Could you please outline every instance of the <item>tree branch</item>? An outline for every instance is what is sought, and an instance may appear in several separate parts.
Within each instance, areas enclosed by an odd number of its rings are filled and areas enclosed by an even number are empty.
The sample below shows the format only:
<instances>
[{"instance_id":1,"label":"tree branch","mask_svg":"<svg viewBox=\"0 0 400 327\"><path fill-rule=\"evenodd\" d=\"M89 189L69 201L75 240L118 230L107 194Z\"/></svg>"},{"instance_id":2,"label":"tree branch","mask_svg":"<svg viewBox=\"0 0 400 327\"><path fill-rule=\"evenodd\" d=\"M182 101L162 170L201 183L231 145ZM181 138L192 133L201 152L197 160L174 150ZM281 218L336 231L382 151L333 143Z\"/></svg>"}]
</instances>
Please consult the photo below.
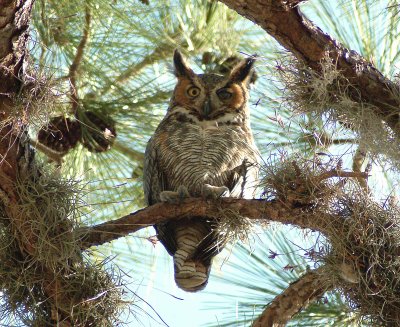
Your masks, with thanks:
<instances>
[{"instance_id":1,"label":"tree branch","mask_svg":"<svg viewBox=\"0 0 400 327\"><path fill-rule=\"evenodd\" d=\"M336 223L341 224L340 220L333 217L330 219L316 215L311 212L301 208L290 207L282 202L275 200L266 201L268 200L224 198L212 201L199 198L191 198L183 200L181 204L158 203L121 218L90 227L84 227L77 230L76 232L83 236L83 248L100 245L106 243L135 232L143 228L168 220L181 219L188 216L199 216L212 218L219 217L224 210L232 210L250 219L259 219L280 222L284 224L291 224L303 228L308 228L325 233L332 228L331 226Z\"/></svg>"},{"instance_id":2,"label":"tree branch","mask_svg":"<svg viewBox=\"0 0 400 327\"><path fill-rule=\"evenodd\" d=\"M306 307L312 302L319 298L328 290L333 288L333 285L328 280L324 274L325 267L323 266L317 269L306 273L296 281L290 284L283 293L275 297L275 299L270 303L259 317L253 322L252 327L282 327L286 325L292 317Z\"/></svg>"},{"instance_id":3,"label":"tree branch","mask_svg":"<svg viewBox=\"0 0 400 327\"><path fill-rule=\"evenodd\" d=\"M58 152L54 150L35 140L30 139L29 142L29 144L37 150L41 152L46 155L49 159L49 160L53 161L58 165L56 166L61 166L62 162L62 155Z\"/></svg>"},{"instance_id":4,"label":"tree branch","mask_svg":"<svg viewBox=\"0 0 400 327\"><path fill-rule=\"evenodd\" d=\"M86 3L85 8L85 24L83 30L83 34L80 42L77 49L74 59L69 69L69 74L71 94L72 106L72 111L75 113L78 107L79 101L77 89L77 84L76 84L78 76L78 70L82 60L85 48L89 39L90 32L91 16L90 8L88 3Z\"/></svg>"},{"instance_id":5,"label":"tree branch","mask_svg":"<svg viewBox=\"0 0 400 327\"><path fill-rule=\"evenodd\" d=\"M223 3L245 17L262 27L284 47L291 52L300 60L316 71L321 71L321 61L328 56L336 63L338 69L354 88L348 94L356 101L363 101L376 106L375 113L392 128L395 133L400 137L399 114L400 99L398 86L387 78L369 62L354 51L347 49L316 26L301 13L298 6L288 6L286 0L252 0L248 1L238 0L219 0Z\"/></svg>"},{"instance_id":6,"label":"tree branch","mask_svg":"<svg viewBox=\"0 0 400 327\"><path fill-rule=\"evenodd\" d=\"M113 85L121 85L127 81L133 76L136 75L146 67L152 64L157 61L161 60L170 56L173 50L173 46L166 44L162 44L155 48L151 53L146 55L142 60L131 65L122 72L118 77L103 88L100 95L105 95L111 90Z\"/></svg>"}]
</instances>

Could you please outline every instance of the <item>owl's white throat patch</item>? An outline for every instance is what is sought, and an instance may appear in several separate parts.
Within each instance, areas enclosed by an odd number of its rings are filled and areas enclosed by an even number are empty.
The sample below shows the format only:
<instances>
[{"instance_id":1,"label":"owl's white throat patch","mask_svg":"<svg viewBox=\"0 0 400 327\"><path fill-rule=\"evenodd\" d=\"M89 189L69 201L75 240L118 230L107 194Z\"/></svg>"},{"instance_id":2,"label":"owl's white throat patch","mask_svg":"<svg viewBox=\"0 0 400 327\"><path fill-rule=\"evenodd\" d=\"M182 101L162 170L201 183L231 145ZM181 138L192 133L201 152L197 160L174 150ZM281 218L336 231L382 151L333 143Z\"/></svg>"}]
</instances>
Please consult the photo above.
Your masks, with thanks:
<instances>
[{"instance_id":1,"label":"owl's white throat patch","mask_svg":"<svg viewBox=\"0 0 400 327\"><path fill-rule=\"evenodd\" d=\"M200 126L204 129L217 129L218 127L218 122L215 120L204 120L202 121L197 121L197 124ZM196 118L195 118L196 120L198 119Z\"/></svg>"},{"instance_id":2,"label":"owl's white throat patch","mask_svg":"<svg viewBox=\"0 0 400 327\"><path fill-rule=\"evenodd\" d=\"M175 107L172 113L175 114L179 113L189 117L192 122L196 125L206 130L211 130L218 129L221 125L232 124L243 124L243 117L242 117L236 113L228 112L223 115L213 119L205 120L207 119L200 120L193 114L187 109L183 107Z\"/></svg>"},{"instance_id":3,"label":"owl's white throat patch","mask_svg":"<svg viewBox=\"0 0 400 327\"><path fill-rule=\"evenodd\" d=\"M242 123L242 117L235 113L226 113L226 114L216 119L217 124L221 124L232 123Z\"/></svg>"}]
</instances>

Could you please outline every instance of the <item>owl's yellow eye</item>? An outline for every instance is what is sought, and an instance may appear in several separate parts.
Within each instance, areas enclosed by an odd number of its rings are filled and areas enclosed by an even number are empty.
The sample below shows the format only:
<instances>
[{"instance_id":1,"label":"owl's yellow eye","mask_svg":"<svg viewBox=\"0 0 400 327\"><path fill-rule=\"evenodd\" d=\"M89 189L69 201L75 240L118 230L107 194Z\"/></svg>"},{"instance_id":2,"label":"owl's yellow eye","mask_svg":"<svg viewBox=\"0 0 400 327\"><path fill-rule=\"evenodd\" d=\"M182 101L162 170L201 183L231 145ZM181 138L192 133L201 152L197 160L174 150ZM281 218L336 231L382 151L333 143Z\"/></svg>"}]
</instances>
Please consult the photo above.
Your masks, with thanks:
<instances>
[{"instance_id":1,"label":"owl's yellow eye","mask_svg":"<svg viewBox=\"0 0 400 327\"><path fill-rule=\"evenodd\" d=\"M200 93L200 89L197 87L193 86L187 89L187 94L188 96L193 98L198 96Z\"/></svg>"},{"instance_id":2,"label":"owl's yellow eye","mask_svg":"<svg viewBox=\"0 0 400 327\"><path fill-rule=\"evenodd\" d=\"M231 98L233 94L232 92L225 88L218 90L217 93L218 97L222 100L227 100Z\"/></svg>"}]
</instances>

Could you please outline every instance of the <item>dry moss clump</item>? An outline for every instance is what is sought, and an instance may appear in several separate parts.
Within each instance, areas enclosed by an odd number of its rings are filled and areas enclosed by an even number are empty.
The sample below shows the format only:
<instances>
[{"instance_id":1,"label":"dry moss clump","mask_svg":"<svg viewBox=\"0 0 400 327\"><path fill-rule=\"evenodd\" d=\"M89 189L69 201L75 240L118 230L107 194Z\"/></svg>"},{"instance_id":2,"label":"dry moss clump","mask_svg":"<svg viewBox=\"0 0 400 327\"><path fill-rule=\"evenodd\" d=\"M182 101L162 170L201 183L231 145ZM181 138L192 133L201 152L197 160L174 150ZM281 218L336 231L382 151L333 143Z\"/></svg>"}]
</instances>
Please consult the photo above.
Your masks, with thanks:
<instances>
[{"instance_id":1,"label":"dry moss clump","mask_svg":"<svg viewBox=\"0 0 400 327\"><path fill-rule=\"evenodd\" d=\"M367 194L359 190L344 194L332 204L332 211L343 220L342 230L332 229L329 238L329 251L325 259L327 265L334 268L330 271L340 276L338 282L352 307L358 310L364 319L370 321L375 325L388 325L398 326L400 322L400 209L388 202L383 205L376 202Z\"/></svg>"},{"instance_id":2,"label":"dry moss clump","mask_svg":"<svg viewBox=\"0 0 400 327\"><path fill-rule=\"evenodd\" d=\"M321 208L332 197L336 195L342 183L332 179L341 175L341 161L337 161L331 160L327 162L323 162L317 157L311 160L301 159L301 156L294 155L280 162L272 163L263 167L265 175L262 184L264 190L263 195L270 200L275 199L281 201L287 205L289 204L293 207L299 208L303 207L309 210L316 208Z\"/></svg>"},{"instance_id":3,"label":"dry moss clump","mask_svg":"<svg viewBox=\"0 0 400 327\"><path fill-rule=\"evenodd\" d=\"M50 114L56 110L60 110L61 102L59 99L61 94L59 87L56 88L56 83L54 79L50 77L46 71L42 70L34 70L30 68L34 65L29 64L26 71L23 75L20 81L20 87L19 92L12 96L12 100L13 104L8 118L2 121L0 125L1 128L11 122L14 128L20 128L25 129L28 125L32 128L40 128L47 121Z\"/></svg>"},{"instance_id":4,"label":"dry moss clump","mask_svg":"<svg viewBox=\"0 0 400 327\"><path fill-rule=\"evenodd\" d=\"M375 159L381 159L382 155L389 159L392 166L400 171L400 146L398 138L382 119L375 114L379 110L373 105L362 100L358 92L336 67L335 62L328 58L321 62L321 69L319 73L292 58L280 63L278 71L280 79L284 85L284 92L283 99L288 106L300 113L305 113L317 117L324 117L356 132L360 148L365 149ZM392 95L399 97L399 93Z\"/></svg>"},{"instance_id":5,"label":"dry moss clump","mask_svg":"<svg viewBox=\"0 0 400 327\"><path fill-rule=\"evenodd\" d=\"M217 219L217 223L215 229L216 233L220 239L222 244L230 243L234 243L239 240L243 242L246 242L250 239L251 231L254 225L251 219L244 217L237 212L233 210L222 210L221 208L219 217Z\"/></svg>"},{"instance_id":6,"label":"dry moss clump","mask_svg":"<svg viewBox=\"0 0 400 327\"><path fill-rule=\"evenodd\" d=\"M104 263L94 264L81 253L80 242L82 236L74 232L79 224L79 207L83 204L80 197L83 191L76 182L61 180L55 172L47 172L43 169L31 168L32 174L20 180L17 187L20 203L14 212L19 214L10 219L2 207L0 211L0 292L2 299L0 306L1 318L6 320L16 316L17 321L30 326L41 326L54 325L58 322L67 321L72 326L111 326L117 324L120 311L123 306L121 278L115 271L105 270Z\"/></svg>"},{"instance_id":7,"label":"dry moss clump","mask_svg":"<svg viewBox=\"0 0 400 327\"><path fill-rule=\"evenodd\" d=\"M328 243L324 250L315 255L315 260L325 264L324 273L334 286L342 290L351 307L358 312L361 319L372 322L374 326L400 326L400 209L390 201L381 204L376 201L353 179L367 177L366 173L343 171L340 163L333 160L322 162L318 159L308 160L293 157L266 168L267 175L264 181L265 187L265 195L271 199L281 202L283 206L295 209L299 212L299 220L307 217L305 225L317 226L324 234Z\"/></svg>"},{"instance_id":8,"label":"dry moss clump","mask_svg":"<svg viewBox=\"0 0 400 327\"><path fill-rule=\"evenodd\" d=\"M57 172L53 170L46 172L42 169L41 171L30 175L18 181L17 189L20 202L15 211L19 216L14 218L20 222L25 233L14 236L22 239L23 243L30 244L31 249L30 253L36 260L41 262L47 267L55 268L69 265L68 261L82 257L79 245L81 236L73 232L79 224L79 216L80 218L79 206L83 204L82 199L84 189L75 181L62 179L57 176Z\"/></svg>"}]
</instances>

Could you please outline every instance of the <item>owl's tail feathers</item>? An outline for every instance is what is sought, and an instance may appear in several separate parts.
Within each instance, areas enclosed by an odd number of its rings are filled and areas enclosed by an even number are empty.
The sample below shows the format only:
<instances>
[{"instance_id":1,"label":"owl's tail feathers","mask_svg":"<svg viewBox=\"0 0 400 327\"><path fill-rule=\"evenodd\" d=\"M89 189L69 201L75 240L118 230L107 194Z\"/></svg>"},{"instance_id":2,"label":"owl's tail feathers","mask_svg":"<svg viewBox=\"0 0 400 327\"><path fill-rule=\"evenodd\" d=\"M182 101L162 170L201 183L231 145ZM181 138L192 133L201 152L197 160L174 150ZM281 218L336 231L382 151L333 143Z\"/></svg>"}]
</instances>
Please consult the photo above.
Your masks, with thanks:
<instances>
[{"instance_id":1,"label":"owl's tail feathers","mask_svg":"<svg viewBox=\"0 0 400 327\"><path fill-rule=\"evenodd\" d=\"M210 223L198 217L196 219L192 219L180 224L175 229L175 234L177 247L173 255L175 275L175 279L177 286L186 291L191 292L195 292L205 288L207 284L211 268L211 263L213 255L211 255L214 243L214 239L212 229Z\"/></svg>"},{"instance_id":2,"label":"owl's tail feathers","mask_svg":"<svg viewBox=\"0 0 400 327\"><path fill-rule=\"evenodd\" d=\"M184 260L178 250L175 254L174 257L175 277L175 281L178 287L188 292L195 292L204 289L207 284L209 276L210 268L210 264L206 265L200 261L196 260L188 259Z\"/></svg>"}]
</instances>

